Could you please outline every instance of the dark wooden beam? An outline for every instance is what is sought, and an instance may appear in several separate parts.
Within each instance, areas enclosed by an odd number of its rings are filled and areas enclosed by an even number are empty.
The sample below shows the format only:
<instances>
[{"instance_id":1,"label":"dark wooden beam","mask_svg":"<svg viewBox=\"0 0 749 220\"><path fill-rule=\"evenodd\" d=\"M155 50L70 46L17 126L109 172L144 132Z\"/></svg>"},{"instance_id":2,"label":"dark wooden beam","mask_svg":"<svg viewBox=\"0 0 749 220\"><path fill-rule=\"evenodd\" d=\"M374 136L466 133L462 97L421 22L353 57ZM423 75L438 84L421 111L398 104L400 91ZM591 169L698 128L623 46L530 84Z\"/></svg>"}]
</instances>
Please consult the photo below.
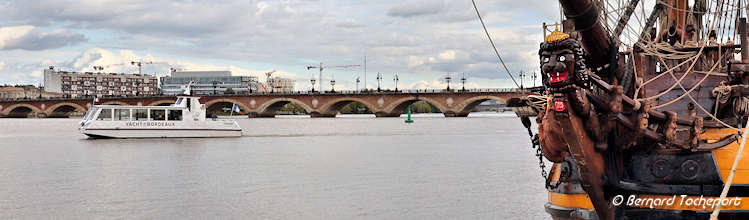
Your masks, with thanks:
<instances>
[{"instance_id":1,"label":"dark wooden beam","mask_svg":"<svg viewBox=\"0 0 749 220\"><path fill-rule=\"evenodd\" d=\"M641 32L641 34L639 38L638 43L641 43L645 37L649 34L650 30L653 26L657 20L659 16L663 11L664 7L660 2L656 2L656 3L653 10L646 21L646 23Z\"/></svg>"},{"instance_id":2,"label":"dark wooden beam","mask_svg":"<svg viewBox=\"0 0 749 220\"><path fill-rule=\"evenodd\" d=\"M619 39L619 37L623 31L635 9L640 0L630 0L624 13L620 18L614 32L614 35L615 39Z\"/></svg>"}]
</instances>

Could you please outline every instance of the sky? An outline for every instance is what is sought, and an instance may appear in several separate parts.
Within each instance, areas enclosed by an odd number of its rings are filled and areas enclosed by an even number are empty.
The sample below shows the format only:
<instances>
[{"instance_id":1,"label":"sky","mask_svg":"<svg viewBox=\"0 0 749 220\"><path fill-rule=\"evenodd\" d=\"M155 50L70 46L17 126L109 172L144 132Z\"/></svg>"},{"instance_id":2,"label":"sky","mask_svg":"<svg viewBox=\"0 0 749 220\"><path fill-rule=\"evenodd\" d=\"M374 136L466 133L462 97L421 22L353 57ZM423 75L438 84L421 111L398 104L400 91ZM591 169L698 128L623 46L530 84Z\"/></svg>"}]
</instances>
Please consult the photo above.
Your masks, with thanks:
<instances>
[{"instance_id":1,"label":"sky","mask_svg":"<svg viewBox=\"0 0 749 220\"><path fill-rule=\"evenodd\" d=\"M380 0L376 1L310 0L260 1L248 0L61 0L49 1L5 0L0 3L0 84L39 84L43 81L42 70L50 66L66 71L94 71L92 66L105 66L104 72L137 73L138 68L129 61L153 62L143 66L143 73L161 76L168 75L170 68L185 70L230 70L235 75L254 75L265 81L264 72L276 70L275 76L296 79L296 90L310 90L310 78L318 76L318 70L305 68L322 62L324 66L362 65L367 58L366 77L363 67L329 68L323 71L323 89L330 89L330 79L335 79L337 90L352 90L356 88L355 78L360 77L362 89L366 78L367 88L377 88L376 74L382 73L382 88L395 88L394 75L399 74L398 89L445 88L444 77L450 74L453 79L453 87L460 86L459 79L465 74L467 88L510 88L515 86L501 67L475 13L470 0ZM558 2L537 0L475 0L489 31L510 71L517 76L520 71L538 72L538 47L543 38L541 24L559 21ZM530 76L523 81L532 85Z\"/></svg>"}]
</instances>

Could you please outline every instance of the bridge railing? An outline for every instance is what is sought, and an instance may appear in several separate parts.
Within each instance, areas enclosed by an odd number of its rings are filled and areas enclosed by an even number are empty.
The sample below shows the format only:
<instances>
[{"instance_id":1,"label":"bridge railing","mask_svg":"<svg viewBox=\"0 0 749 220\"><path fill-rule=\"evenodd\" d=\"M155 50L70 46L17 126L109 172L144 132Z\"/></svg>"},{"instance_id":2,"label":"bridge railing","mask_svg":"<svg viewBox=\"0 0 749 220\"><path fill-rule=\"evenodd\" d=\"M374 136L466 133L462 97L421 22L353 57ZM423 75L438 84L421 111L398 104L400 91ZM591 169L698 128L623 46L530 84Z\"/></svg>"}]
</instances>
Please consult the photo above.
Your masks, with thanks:
<instances>
[{"instance_id":1,"label":"bridge railing","mask_svg":"<svg viewBox=\"0 0 749 220\"><path fill-rule=\"evenodd\" d=\"M213 94L199 95L202 96L273 96L296 95L329 95L352 94L428 94L451 93L495 93L500 92L509 93L520 92L520 90L516 88L486 88L484 89L468 89L464 90L460 89L453 89L449 90L443 89L429 89L381 90L379 91L370 89L368 90L353 90L313 92L309 91L279 92L259 92L235 94ZM72 98L66 97L44 97L40 98L36 97L18 98L8 98L0 99L0 101L34 101L43 100L47 101L62 100L82 100L93 99L94 96ZM137 96L104 96L99 98L108 99L135 98L172 98L176 95L139 95Z\"/></svg>"},{"instance_id":2,"label":"bridge railing","mask_svg":"<svg viewBox=\"0 0 749 220\"><path fill-rule=\"evenodd\" d=\"M386 90L353 90L331 91L323 91L321 92L317 91L313 92L309 91L279 92L273 92L275 93L267 92L251 93L251 95L322 95L351 94L395 94L402 93L411 94L416 93L420 94L429 93L472 93L495 92L518 92L521 90L514 88L488 88L486 89L468 89L464 90L460 89L452 89L448 90L444 89L409 89L401 90L403 89L395 90L388 89Z\"/></svg>"}]
</instances>

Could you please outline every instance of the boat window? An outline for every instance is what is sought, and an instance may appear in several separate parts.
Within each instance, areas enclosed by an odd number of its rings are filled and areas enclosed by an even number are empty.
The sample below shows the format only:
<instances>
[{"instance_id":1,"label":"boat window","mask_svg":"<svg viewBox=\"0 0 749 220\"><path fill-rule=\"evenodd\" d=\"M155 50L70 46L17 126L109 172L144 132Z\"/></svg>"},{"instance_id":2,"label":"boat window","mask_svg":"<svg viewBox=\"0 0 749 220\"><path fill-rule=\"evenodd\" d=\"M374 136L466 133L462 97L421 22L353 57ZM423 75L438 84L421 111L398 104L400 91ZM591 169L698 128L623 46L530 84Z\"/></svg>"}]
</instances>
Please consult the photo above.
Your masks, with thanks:
<instances>
[{"instance_id":1,"label":"boat window","mask_svg":"<svg viewBox=\"0 0 749 220\"><path fill-rule=\"evenodd\" d=\"M182 120L182 110L169 110L168 120L173 121L171 120L178 121Z\"/></svg>"},{"instance_id":2,"label":"boat window","mask_svg":"<svg viewBox=\"0 0 749 220\"><path fill-rule=\"evenodd\" d=\"M103 120L108 121L112 120L112 109L102 109L97 120Z\"/></svg>"},{"instance_id":3,"label":"boat window","mask_svg":"<svg viewBox=\"0 0 749 220\"><path fill-rule=\"evenodd\" d=\"M158 121L164 121L165 119L165 110L156 109L152 109L151 108L150 113L151 120Z\"/></svg>"},{"instance_id":4,"label":"boat window","mask_svg":"<svg viewBox=\"0 0 749 220\"><path fill-rule=\"evenodd\" d=\"M115 109L114 113L115 119L116 120L128 121L131 120L130 111L130 109Z\"/></svg>"},{"instance_id":5,"label":"boat window","mask_svg":"<svg viewBox=\"0 0 749 220\"><path fill-rule=\"evenodd\" d=\"M91 118L95 113L95 112L99 110L96 108L90 108L86 113L83 119L84 120L91 120Z\"/></svg>"},{"instance_id":6,"label":"boat window","mask_svg":"<svg viewBox=\"0 0 749 220\"><path fill-rule=\"evenodd\" d=\"M134 109L133 112L134 120L139 121L144 121L148 120L148 110L146 109Z\"/></svg>"}]
</instances>

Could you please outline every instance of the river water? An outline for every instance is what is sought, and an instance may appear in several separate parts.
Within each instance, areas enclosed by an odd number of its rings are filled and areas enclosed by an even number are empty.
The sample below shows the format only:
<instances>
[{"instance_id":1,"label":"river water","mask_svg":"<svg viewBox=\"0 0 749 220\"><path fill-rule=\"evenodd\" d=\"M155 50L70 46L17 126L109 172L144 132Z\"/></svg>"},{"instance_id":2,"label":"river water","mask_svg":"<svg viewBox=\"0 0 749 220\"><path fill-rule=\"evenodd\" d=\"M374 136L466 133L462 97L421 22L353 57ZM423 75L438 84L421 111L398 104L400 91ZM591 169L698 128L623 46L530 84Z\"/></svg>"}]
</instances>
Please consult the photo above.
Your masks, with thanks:
<instances>
[{"instance_id":1,"label":"river water","mask_svg":"<svg viewBox=\"0 0 749 220\"><path fill-rule=\"evenodd\" d=\"M365 117L313 118L237 119L244 130L244 138L184 139L90 140L77 132L77 119L0 119L0 219L216 219L549 219L543 208L547 197L537 163L527 135L518 119L507 115L485 114L464 118L416 117L414 124L404 124L402 118L369 118Z\"/></svg>"}]
</instances>

